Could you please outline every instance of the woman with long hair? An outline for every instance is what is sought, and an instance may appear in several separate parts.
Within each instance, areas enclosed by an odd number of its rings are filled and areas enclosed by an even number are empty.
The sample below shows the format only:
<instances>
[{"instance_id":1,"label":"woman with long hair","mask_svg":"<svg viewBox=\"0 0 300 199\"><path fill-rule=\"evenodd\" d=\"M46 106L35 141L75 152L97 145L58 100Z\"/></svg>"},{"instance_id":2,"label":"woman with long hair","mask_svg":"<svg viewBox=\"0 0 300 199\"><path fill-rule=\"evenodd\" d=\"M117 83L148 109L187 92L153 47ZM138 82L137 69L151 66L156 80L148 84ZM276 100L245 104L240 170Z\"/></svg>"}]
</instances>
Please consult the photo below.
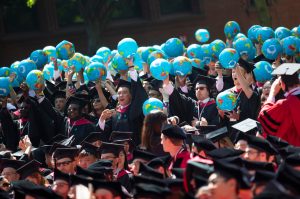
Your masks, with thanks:
<instances>
[{"instance_id":1,"label":"woman with long hair","mask_svg":"<svg viewBox=\"0 0 300 199\"><path fill-rule=\"evenodd\" d=\"M167 115L165 114L161 111L154 111L147 115L144 119L143 125L142 129L141 142L140 148L144 150L148 151L158 156L161 156L166 155L160 142L161 130L163 124L167 122Z\"/></svg>"}]
</instances>

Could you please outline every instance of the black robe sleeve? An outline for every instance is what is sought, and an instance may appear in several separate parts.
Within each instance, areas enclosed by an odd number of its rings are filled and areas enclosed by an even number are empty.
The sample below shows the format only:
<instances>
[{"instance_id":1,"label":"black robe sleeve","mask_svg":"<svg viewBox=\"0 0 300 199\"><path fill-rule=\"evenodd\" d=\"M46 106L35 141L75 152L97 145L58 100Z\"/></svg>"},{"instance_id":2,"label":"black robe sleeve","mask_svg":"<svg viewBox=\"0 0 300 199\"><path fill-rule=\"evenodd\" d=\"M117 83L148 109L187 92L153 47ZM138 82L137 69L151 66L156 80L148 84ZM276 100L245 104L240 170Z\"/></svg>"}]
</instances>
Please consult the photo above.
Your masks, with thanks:
<instances>
[{"instance_id":1,"label":"black robe sleeve","mask_svg":"<svg viewBox=\"0 0 300 199\"><path fill-rule=\"evenodd\" d=\"M0 122L2 127L2 131L3 135L4 143L7 149L14 151L16 151L18 146L19 140L20 138L17 124L15 123L14 122L9 112L6 108L2 108L0 111Z\"/></svg>"}]
</instances>

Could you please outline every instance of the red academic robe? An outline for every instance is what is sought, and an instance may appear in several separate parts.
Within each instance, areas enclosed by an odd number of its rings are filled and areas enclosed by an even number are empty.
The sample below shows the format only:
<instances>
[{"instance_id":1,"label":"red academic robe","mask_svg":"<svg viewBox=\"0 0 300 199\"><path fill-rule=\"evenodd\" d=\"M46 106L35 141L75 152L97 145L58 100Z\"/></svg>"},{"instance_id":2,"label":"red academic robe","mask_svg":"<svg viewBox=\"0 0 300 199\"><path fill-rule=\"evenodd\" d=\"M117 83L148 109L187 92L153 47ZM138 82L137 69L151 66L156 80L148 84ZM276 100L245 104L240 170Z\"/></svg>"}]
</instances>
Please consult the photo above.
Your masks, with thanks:
<instances>
[{"instance_id":1,"label":"red academic robe","mask_svg":"<svg viewBox=\"0 0 300 199\"><path fill-rule=\"evenodd\" d=\"M258 120L261 124L265 135L270 134L268 135L273 135L281 138L285 140L291 144L296 146L300 146L300 97L293 95L288 95L286 99L280 100L275 103L268 102L264 104L259 114Z\"/></svg>"},{"instance_id":2,"label":"red academic robe","mask_svg":"<svg viewBox=\"0 0 300 199\"><path fill-rule=\"evenodd\" d=\"M190 159L190 154L187 150L182 148L176 156L171 159L171 164L170 162L169 170L171 170L173 168L186 168L188 160Z\"/></svg>"}]
</instances>

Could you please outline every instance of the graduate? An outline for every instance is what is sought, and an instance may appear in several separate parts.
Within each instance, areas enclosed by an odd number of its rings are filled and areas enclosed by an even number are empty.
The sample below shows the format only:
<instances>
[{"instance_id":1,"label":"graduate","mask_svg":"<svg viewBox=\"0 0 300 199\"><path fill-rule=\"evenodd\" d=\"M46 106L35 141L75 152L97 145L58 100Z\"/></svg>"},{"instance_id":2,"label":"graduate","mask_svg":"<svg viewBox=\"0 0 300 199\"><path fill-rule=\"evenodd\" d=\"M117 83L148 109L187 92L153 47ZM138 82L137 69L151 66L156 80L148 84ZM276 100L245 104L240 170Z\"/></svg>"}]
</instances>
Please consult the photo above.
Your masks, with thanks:
<instances>
[{"instance_id":1,"label":"graduate","mask_svg":"<svg viewBox=\"0 0 300 199\"><path fill-rule=\"evenodd\" d=\"M273 135L281 138L285 140L291 144L296 146L300 146L300 119L299 115L300 95L299 76L298 72L300 68L300 64L290 64L287 63L283 64L273 71L272 75L280 75L273 83L271 87L269 96L263 106L259 114L258 121L262 124L263 130L266 135ZM281 89L286 92L285 95L286 98L275 102L275 97Z\"/></svg>"},{"instance_id":2,"label":"graduate","mask_svg":"<svg viewBox=\"0 0 300 199\"><path fill-rule=\"evenodd\" d=\"M194 124L194 127L196 122L200 122L200 126L214 125L218 125L219 123L218 111L214 99L210 98L210 90L211 86L215 84L215 79L204 76L199 75L194 82L195 86L195 90L196 96L198 101L193 100L192 98L188 98L178 92L171 83L167 77L164 81L163 88L165 94L169 95L169 114L175 115L179 117L181 121L185 121L190 124Z\"/></svg>"}]
</instances>

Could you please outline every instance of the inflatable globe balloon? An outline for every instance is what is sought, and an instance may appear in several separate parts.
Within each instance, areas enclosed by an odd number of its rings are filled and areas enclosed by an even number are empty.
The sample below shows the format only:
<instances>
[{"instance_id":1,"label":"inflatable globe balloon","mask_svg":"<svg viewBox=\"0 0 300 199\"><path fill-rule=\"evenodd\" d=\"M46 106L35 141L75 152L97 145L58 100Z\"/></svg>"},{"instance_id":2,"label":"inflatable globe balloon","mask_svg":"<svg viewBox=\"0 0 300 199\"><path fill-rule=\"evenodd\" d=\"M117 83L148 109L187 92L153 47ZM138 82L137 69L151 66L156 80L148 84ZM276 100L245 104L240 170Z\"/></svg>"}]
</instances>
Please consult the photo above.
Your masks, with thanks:
<instances>
[{"instance_id":1,"label":"inflatable globe balloon","mask_svg":"<svg viewBox=\"0 0 300 199\"><path fill-rule=\"evenodd\" d=\"M203 61L205 65L208 65L212 60L212 55L211 50L209 44L205 44L201 46L203 53Z\"/></svg>"},{"instance_id":2,"label":"inflatable globe balloon","mask_svg":"<svg viewBox=\"0 0 300 199\"><path fill-rule=\"evenodd\" d=\"M257 30L263 26L258 25L254 25L252 26L248 29L247 35L250 40L254 43L257 43L257 37L256 39Z\"/></svg>"},{"instance_id":3,"label":"inflatable globe balloon","mask_svg":"<svg viewBox=\"0 0 300 199\"><path fill-rule=\"evenodd\" d=\"M163 111L163 102L156 98L150 98L144 102L143 105L143 113L145 116L154 111L159 111L157 110Z\"/></svg>"},{"instance_id":4,"label":"inflatable globe balloon","mask_svg":"<svg viewBox=\"0 0 300 199\"><path fill-rule=\"evenodd\" d=\"M71 59L69 59L68 63L70 67L73 66L75 67L75 72L79 72L81 69L85 68L86 64L86 60L84 56L80 53L75 53Z\"/></svg>"},{"instance_id":5,"label":"inflatable globe balloon","mask_svg":"<svg viewBox=\"0 0 300 199\"><path fill-rule=\"evenodd\" d=\"M293 36L288 36L290 37L287 37L282 40L281 41L283 52L286 55L293 56L300 50L296 47L298 47L297 42L297 38Z\"/></svg>"},{"instance_id":6,"label":"inflatable globe balloon","mask_svg":"<svg viewBox=\"0 0 300 199\"><path fill-rule=\"evenodd\" d=\"M234 21L229 21L225 24L224 31L226 38L231 39L233 39L240 31L240 27L238 23Z\"/></svg>"},{"instance_id":7,"label":"inflatable globe balloon","mask_svg":"<svg viewBox=\"0 0 300 199\"><path fill-rule=\"evenodd\" d=\"M31 60L28 59L26 60L21 61L18 65L17 71L19 76L20 76L24 79L26 78L28 73L33 70L37 69L36 64Z\"/></svg>"},{"instance_id":8,"label":"inflatable globe balloon","mask_svg":"<svg viewBox=\"0 0 300 199\"><path fill-rule=\"evenodd\" d=\"M104 64L105 62L104 63L104 58L103 57L98 55L95 55L90 58L89 59L90 62L96 62Z\"/></svg>"},{"instance_id":9,"label":"inflatable globe balloon","mask_svg":"<svg viewBox=\"0 0 300 199\"><path fill-rule=\"evenodd\" d=\"M187 54L188 58L192 59L193 58L203 59L203 55L204 55L201 45L197 44L190 44L192 45L188 46L187 50Z\"/></svg>"},{"instance_id":10,"label":"inflatable globe balloon","mask_svg":"<svg viewBox=\"0 0 300 199\"><path fill-rule=\"evenodd\" d=\"M96 62L92 62L92 63L88 65L85 69L85 73L86 73L89 80L90 81L95 81L99 79L99 78L101 74L101 80L106 80L107 72L106 68L102 63Z\"/></svg>"},{"instance_id":11,"label":"inflatable globe balloon","mask_svg":"<svg viewBox=\"0 0 300 199\"><path fill-rule=\"evenodd\" d=\"M147 63L149 55L153 52L158 50L157 49L153 47L144 47L142 50L141 55L141 59L142 57L143 61Z\"/></svg>"},{"instance_id":12,"label":"inflatable globe balloon","mask_svg":"<svg viewBox=\"0 0 300 199\"><path fill-rule=\"evenodd\" d=\"M234 42L239 39L242 38L246 38L246 35L242 34L244 33L239 33L234 37L233 42Z\"/></svg>"},{"instance_id":13,"label":"inflatable globe balloon","mask_svg":"<svg viewBox=\"0 0 300 199\"><path fill-rule=\"evenodd\" d=\"M225 90L217 95L216 102L217 106L220 110L227 111L233 111L236 107L238 102L237 95L233 93L229 90Z\"/></svg>"},{"instance_id":14,"label":"inflatable globe balloon","mask_svg":"<svg viewBox=\"0 0 300 199\"><path fill-rule=\"evenodd\" d=\"M180 56L176 57L173 61L173 66L175 74L175 75L184 76L190 74L192 71L192 65L190 59L186 58L188 57L183 56Z\"/></svg>"},{"instance_id":15,"label":"inflatable globe balloon","mask_svg":"<svg viewBox=\"0 0 300 199\"><path fill-rule=\"evenodd\" d=\"M272 28L268 27L263 27L259 28L256 32L256 40L261 44L262 44L268 39L274 38L275 36L275 34Z\"/></svg>"},{"instance_id":16,"label":"inflatable globe balloon","mask_svg":"<svg viewBox=\"0 0 300 199\"><path fill-rule=\"evenodd\" d=\"M248 56L248 61L252 62L253 60L256 56L256 48L253 46Z\"/></svg>"},{"instance_id":17,"label":"inflatable globe balloon","mask_svg":"<svg viewBox=\"0 0 300 199\"><path fill-rule=\"evenodd\" d=\"M171 65L167 60L160 58L158 58L151 63L150 68L151 75L156 79L158 80L162 80L166 79L169 74L169 73L171 69Z\"/></svg>"},{"instance_id":18,"label":"inflatable globe balloon","mask_svg":"<svg viewBox=\"0 0 300 199\"><path fill-rule=\"evenodd\" d=\"M96 53L96 55L97 55L103 58L104 63L106 63L111 55L111 50L107 47L102 47L98 49Z\"/></svg>"},{"instance_id":19,"label":"inflatable globe balloon","mask_svg":"<svg viewBox=\"0 0 300 199\"><path fill-rule=\"evenodd\" d=\"M210 35L207 29L198 29L195 33L195 37L198 42L204 43L208 41L210 37Z\"/></svg>"},{"instance_id":20,"label":"inflatable globe balloon","mask_svg":"<svg viewBox=\"0 0 300 199\"><path fill-rule=\"evenodd\" d=\"M62 71L67 72L68 72L69 69L68 60L63 60L57 59L57 62L58 70L62 72ZM51 61L50 64L52 63Z\"/></svg>"},{"instance_id":21,"label":"inflatable globe balloon","mask_svg":"<svg viewBox=\"0 0 300 199\"><path fill-rule=\"evenodd\" d=\"M210 45L209 43L209 46L212 58L215 60L218 60L219 54L226 48L226 44L221 40L219 39L214 40Z\"/></svg>"},{"instance_id":22,"label":"inflatable globe balloon","mask_svg":"<svg viewBox=\"0 0 300 199\"><path fill-rule=\"evenodd\" d=\"M265 41L262 46L262 52L263 54L267 59L274 60L278 57L278 55L282 53L282 47L279 40L274 38L273 38Z\"/></svg>"},{"instance_id":23,"label":"inflatable globe balloon","mask_svg":"<svg viewBox=\"0 0 300 199\"><path fill-rule=\"evenodd\" d=\"M51 80L54 75L54 65L48 64L47 66L46 64L43 70L43 73L44 79L49 80ZM49 62L52 63L54 62Z\"/></svg>"},{"instance_id":24,"label":"inflatable globe balloon","mask_svg":"<svg viewBox=\"0 0 300 199\"><path fill-rule=\"evenodd\" d=\"M291 36L291 32L288 28L284 27L278 27L277 29L276 27L275 34L275 38L276 38L280 40L281 40L289 36Z\"/></svg>"},{"instance_id":25,"label":"inflatable globe balloon","mask_svg":"<svg viewBox=\"0 0 300 199\"><path fill-rule=\"evenodd\" d=\"M205 70L205 62L200 59L196 58L191 58L193 59L190 59L192 66L199 69L204 70Z\"/></svg>"},{"instance_id":26,"label":"inflatable globe balloon","mask_svg":"<svg viewBox=\"0 0 300 199\"><path fill-rule=\"evenodd\" d=\"M36 50L32 52L30 56L30 60L34 61L38 69L40 69L44 67L44 66L48 61L48 56L41 50Z\"/></svg>"},{"instance_id":27,"label":"inflatable globe balloon","mask_svg":"<svg viewBox=\"0 0 300 199\"><path fill-rule=\"evenodd\" d=\"M222 66L227 69L231 69L235 67L238 62L239 58L239 54L238 53L235 49L231 48L227 48L225 49L221 52L219 56L219 60Z\"/></svg>"},{"instance_id":28,"label":"inflatable globe balloon","mask_svg":"<svg viewBox=\"0 0 300 199\"><path fill-rule=\"evenodd\" d=\"M11 69L7 67L1 67L0 70L0 77L9 77L9 76L11 73Z\"/></svg>"},{"instance_id":29,"label":"inflatable globe balloon","mask_svg":"<svg viewBox=\"0 0 300 199\"><path fill-rule=\"evenodd\" d=\"M72 43L68 41L64 40L60 42L56 47L57 54L59 59L63 60L67 60L73 57L73 56L75 52L75 48L73 44L74 43Z\"/></svg>"},{"instance_id":30,"label":"inflatable globe balloon","mask_svg":"<svg viewBox=\"0 0 300 199\"><path fill-rule=\"evenodd\" d=\"M152 65L150 64L155 60L159 58L166 59L166 56L164 52L160 50L157 50L153 52L148 56L148 62L147 60L148 65Z\"/></svg>"},{"instance_id":31,"label":"inflatable globe balloon","mask_svg":"<svg viewBox=\"0 0 300 199\"><path fill-rule=\"evenodd\" d=\"M112 61L112 65L113 69L117 72L121 70L126 70L128 69L128 65L126 63L124 59L121 55L117 53L114 57Z\"/></svg>"},{"instance_id":32,"label":"inflatable globe balloon","mask_svg":"<svg viewBox=\"0 0 300 199\"><path fill-rule=\"evenodd\" d=\"M133 59L134 69L138 71L144 70L143 69L143 64L145 63L142 59L138 53L136 53L133 58L134 60Z\"/></svg>"},{"instance_id":33,"label":"inflatable globe balloon","mask_svg":"<svg viewBox=\"0 0 300 199\"><path fill-rule=\"evenodd\" d=\"M182 56L184 52L184 47L183 43L180 39L176 38L171 38L167 40L163 49L167 55L167 56L172 57Z\"/></svg>"},{"instance_id":34,"label":"inflatable globe balloon","mask_svg":"<svg viewBox=\"0 0 300 199\"><path fill-rule=\"evenodd\" d=\"M241 38L240 38L234 42L233 43L233 47L238 51L239 55L243 55L244 54L249 55L251 50L252 50L253 46L253 45L250 39L246 38L247 37L243 37Z\"/></svg>"},{"instance_id":35,"label":"inflatable globe balloon","mask_svg":"<svg viewBox=\"0 0 300 199\"><path fill-rule=\"evenodd\" d=\"M43 88L45 83L44 76L43 77L43 72L39 70L31 70L33 71L29 72L26 78L26 83L30 89L34 90L38 90Z\"/></svg>"},{"instance_id":36,"label":"inflatable globe balloon","mask_svg":"<svg viewBox=\"0 0 300 199\"><path fill-rule=\"evenodd\" d=\"M271 74L273 70L271 64L269 62L265 61L259 61L254 65L255 67L255 69L253 70L256 81L263 83L272 79L272 75Z\"/></svg>"},{"instance_id":37,"label":"inflatable globe balloon","mask_svg":"<svg viewBox=\"0 0 300 199\"><path fill-rule=\"evenodd\" d=\"M0 96L8 96L10 92L11 84L10 85L9 77L0 77Z\"/></svg>"},{"instance_id":38,"label":"inflatable globe balloon","mask_svg":"<svg viewBox=\"0 0 300 199\"><path fill-rule=\"evenodd\" d=\"M300 25L296 27L294 27L291 31L291 35L296 37L299 38L300 38Z\"/></svg>"},{"instance_id":39,"label":"inflatable globe balloon","mask_svg":"<svg viewBox=\"0 0 300 199\"><path fill-rule=\"evenodd\" d=\"M117 47L118 51L118 52L122 57L127 58L128 58L134 55L137 51L138 47L137 43L134 39L130 38L125 38L120 41L119 42Z\"/></svg>"},{"instance_id":40,"label":"inflatable globe balloon","mask_svg":"<svg viewBox=\"0 0 300 199\"><path fill-rule=\"evenodd\" d=\"M58 55L57 54L56 48L53 46L47 46L43 48L43 52L48 56L48 62L50 62L54 60L56 60Z\"/></svg>"}]
</instances>

